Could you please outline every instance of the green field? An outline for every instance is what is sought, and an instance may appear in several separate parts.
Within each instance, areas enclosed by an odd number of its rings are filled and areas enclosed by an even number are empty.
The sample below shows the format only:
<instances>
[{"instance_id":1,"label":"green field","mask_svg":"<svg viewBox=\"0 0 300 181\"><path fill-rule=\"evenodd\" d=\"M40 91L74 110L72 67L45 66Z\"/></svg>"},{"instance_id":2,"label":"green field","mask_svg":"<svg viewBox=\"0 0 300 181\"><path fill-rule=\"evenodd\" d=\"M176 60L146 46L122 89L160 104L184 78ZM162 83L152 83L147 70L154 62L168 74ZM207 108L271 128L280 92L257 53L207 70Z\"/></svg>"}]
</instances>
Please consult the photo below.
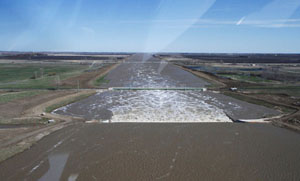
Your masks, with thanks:
<instances>
[{"instance_id":1,"label":"green field","mask_svg":"<svg viewBox=\"0 0 300 181\"><path fill-rule=\"evenodd\" d=\"M242 90L247 91L254 91L254 90L259 92L260 93L278 94L285 94L290 96L299 97L300 97L300 86L283 86L285 85L279 86L279 85L277 86L266 86L258 87L254 86L252 87L242 88Z\"/></svg>"},{"instance_id":2,"label":"green field","mask_svg":"<svg viewBox=\"0 0 300 181\"><path fill-rule=\"evenodd\" d=\"M27 97L31 97L37 95L44 94L42 93L46 93L49 91L45 90L38 90L36 91L27 91L19 92L15 92L0 94L0 103L5 103L19 99L25 98Z\"/></svg>"},{"instance_id":3,"label":"green field","mask_svg":"<svg viewBox=\"0 0 300 181\"><path fill-rule=\"evenodd\" d=\"M105 79L106 76L104 76L106 75L102 76L98 78L94 81L94 85L99 86L106 83L109 83L109 80Z\"/></svg>"},{"instance_id":4,"label":"green field","mask_svg":"<svg viewBox=\"0 0 300 181\"><path fill-rule=\"evenodd\" d=\"M28 88L33 89L40 89L55 88L57 80L61 81L67 78L77 75L81 73L89 67L85 65L80 65L58 64L0 64L0 88L12 89L16 88L17 89L19 88L24 89Z\"/></svg>"},{"instance_id":5,"label":"green field","mask_svg":"<svg viewBox=\"0 0 300 181\"><path fill-rule=\"evenodd\" d=\"M230 74L218 74L218 75L229 78L235 80L248 82L261 83L271 83L274 81L269 80L256 76L246 75Z\"/></svg>"}]
</instances>

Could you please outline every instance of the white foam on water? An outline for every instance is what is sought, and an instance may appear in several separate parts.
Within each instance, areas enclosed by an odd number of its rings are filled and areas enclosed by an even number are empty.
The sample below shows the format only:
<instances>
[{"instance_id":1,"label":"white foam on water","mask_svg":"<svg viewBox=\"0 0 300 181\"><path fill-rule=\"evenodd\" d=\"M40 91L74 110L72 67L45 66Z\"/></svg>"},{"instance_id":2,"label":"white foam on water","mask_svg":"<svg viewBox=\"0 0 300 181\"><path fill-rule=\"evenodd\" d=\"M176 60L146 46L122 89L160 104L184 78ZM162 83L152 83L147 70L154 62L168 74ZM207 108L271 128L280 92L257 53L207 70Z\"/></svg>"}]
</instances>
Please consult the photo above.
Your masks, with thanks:
<instances>
[{"instance_id":1,"label":"white foam on water","mask_svg":"<svg viewBox=\"0 0 300 181\"><path fill-rule=\"evenodd\" d=\"M163 123L168 122L232 122L226 115L220 107L226 106L220 102L215 98L197 91L176 91L154 90L142 90L140 91L115 91L99 92L94 96L92 101L88 103L75 103L56 110L53 112L60 111L67 115L87 117L92 120L101 120L103 110L108 110L112 112L113 116L109 122L159 122ZM128 71L131 73L130 79L128 83L130 87L175 87L181 84L167 75L160 75L161 71L159 66L151 66L144 64L132 64ZM72 112L72 107L76 107L76 110L87 110L84 112Z\"/></svg>"},{"instance_id":2,"label":"white foam on water","mask_svg":"<svg viewBox=\"0 0 300 181\"><path fill-rule=\"evenodd\" d=\"M155 91L122 91L121 95L115 96L107 97L107 102L117 102L118 104L111 107L109 110L113 112L113 116L110 122L232 122L226 115L223 110L213 105L206 103L205 100L209 98L208 96L198 95L198 97L188 95L186 92L180 91L167 91L157 90Z\"/></svg>"}]
</instances>

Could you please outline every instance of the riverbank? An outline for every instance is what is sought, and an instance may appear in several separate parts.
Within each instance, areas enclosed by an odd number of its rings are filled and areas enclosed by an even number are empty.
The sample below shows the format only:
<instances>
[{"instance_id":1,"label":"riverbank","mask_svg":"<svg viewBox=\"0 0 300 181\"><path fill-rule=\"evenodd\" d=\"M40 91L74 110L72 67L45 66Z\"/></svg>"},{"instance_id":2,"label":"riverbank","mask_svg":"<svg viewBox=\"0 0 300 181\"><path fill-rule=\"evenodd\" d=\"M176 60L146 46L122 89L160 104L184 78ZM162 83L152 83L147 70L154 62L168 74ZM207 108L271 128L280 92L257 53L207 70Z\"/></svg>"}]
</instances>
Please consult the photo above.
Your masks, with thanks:
<instances>
[{"instance_id":1,"label":"riverbank","mask_svg":"<svg viewBox=\"0 0 300 181\"><path fill-rule=\"evenodd\" d=\"M234 98L243 101L251 103L268 107L277 110L281 112L282 116L268 120L272 122L274 125L287 128L298 131L300 131L300 107L292 97L282 94L276 94L264 93L260 92L258 93L254 91L252 92L248 90L243 92L244 85L246 84L251 86L251 83L247 82L247 83L235 80L227 79L222 78L206 72L198 71L187 68L184 66L178 66L185 70L192 73L197 76L201 77L211 83L211 85L208 89L219 92L223 94ZM235 87L238 91L230 91L231 87ZM263 89L264 87L260 88Z\"/></svg>"},{"instance_id":2,"label":"riverbank","mask_svg":"<svg viewBox=\"0 0 300 181\"><path fill-rule=\"evenodd\" d=\"M58 96L59 94L58 92L56 96L46 100L42 103L32 107L23 112L20 117L16 117L11 119L10 121L7 119L4 127L0 128L0 162L8 158L29 148L36 142L45 136L70 124L75 121L83 121L82 118L67 116L59 115L55 115L47 112L47 110L55 109L58 105L63 106L72 102L78 101L84 97L90 96L96 93L96 90L80 91L79 92L73 91L64 91L64 95ZM35 102L31 102L32 105Z\"/></svg>"}]
</instances>

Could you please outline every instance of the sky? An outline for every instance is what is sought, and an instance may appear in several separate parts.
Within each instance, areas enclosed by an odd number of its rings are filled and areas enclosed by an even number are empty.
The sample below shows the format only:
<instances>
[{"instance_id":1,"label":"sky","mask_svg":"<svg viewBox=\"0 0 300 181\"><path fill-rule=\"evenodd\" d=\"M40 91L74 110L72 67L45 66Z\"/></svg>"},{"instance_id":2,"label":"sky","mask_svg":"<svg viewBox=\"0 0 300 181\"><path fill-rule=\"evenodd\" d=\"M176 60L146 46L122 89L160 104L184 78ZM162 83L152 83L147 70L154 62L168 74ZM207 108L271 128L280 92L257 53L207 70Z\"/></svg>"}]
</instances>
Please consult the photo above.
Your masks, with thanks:
<instances>
[{"instance_id":1,"label":"sky","mask_svg":"<svg viewBox=\"0 0 300 181\"><path fill-rule=\"evenodd\" d=\"M300 53L300 0L167 0L37 0L0 0L0 51L57 51L100 52L187 52L210 53Z\"/></svg>"}]
</instances>

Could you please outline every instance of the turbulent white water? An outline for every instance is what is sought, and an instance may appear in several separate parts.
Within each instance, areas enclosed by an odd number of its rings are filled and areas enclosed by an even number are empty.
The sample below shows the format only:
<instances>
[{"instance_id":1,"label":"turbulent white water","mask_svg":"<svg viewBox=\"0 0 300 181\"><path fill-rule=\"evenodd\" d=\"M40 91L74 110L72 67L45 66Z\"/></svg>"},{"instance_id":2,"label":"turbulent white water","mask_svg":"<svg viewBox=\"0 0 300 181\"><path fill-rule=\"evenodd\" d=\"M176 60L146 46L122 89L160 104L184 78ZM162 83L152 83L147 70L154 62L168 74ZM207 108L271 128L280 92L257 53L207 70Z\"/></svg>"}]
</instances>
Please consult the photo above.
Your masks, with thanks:
<instances>
[{"instance_id":1,"label":"turbulent white water","mask_svg":"<svg viewBox=\"0 0 300 181\"><path fill-rule=\"evenodd\" d=\"M87 120L95 120L105 122L199 122L231 122L229 116L233 119L255 119L277 114L277 112L263 107L249 104L223 95L210 92L170 90L142 90L136 91L124 90L122 91L106 91L54 111L54 113L67 115L85 118ZM109 82L103 86L104 88L117 87L134 87L147 88L176 87L180 88L185 87L205 87L208 83L192 74L172 65L152 57L147 62L139 63L134 63L142 60L142 56L137 54L131 57L131 60L118 66L117 68L113 70L105 77Z\"/></svg>"},{"instance_id":2,"label":"turbulent white water","mask_svg":"<svg viewBox=\"0 0 300 181\"><path fill-rule=\"evenodd\" d=\"M123 91L116 95L108 96L103 97L105 102L112 105L108 109L113 112L113 116L110 122L232 122L225 114L222 109L220 109L213 105L206 103L204 99L209 99L209 97L197 94L197 97L189 95L187 95L191 93L180 91L162 91L158 90L154 91L148 91ZM103 106L95 104L90 109L98 109ZM201 97L203 99L198 99Z\"/></svg>"}]
</instances>

